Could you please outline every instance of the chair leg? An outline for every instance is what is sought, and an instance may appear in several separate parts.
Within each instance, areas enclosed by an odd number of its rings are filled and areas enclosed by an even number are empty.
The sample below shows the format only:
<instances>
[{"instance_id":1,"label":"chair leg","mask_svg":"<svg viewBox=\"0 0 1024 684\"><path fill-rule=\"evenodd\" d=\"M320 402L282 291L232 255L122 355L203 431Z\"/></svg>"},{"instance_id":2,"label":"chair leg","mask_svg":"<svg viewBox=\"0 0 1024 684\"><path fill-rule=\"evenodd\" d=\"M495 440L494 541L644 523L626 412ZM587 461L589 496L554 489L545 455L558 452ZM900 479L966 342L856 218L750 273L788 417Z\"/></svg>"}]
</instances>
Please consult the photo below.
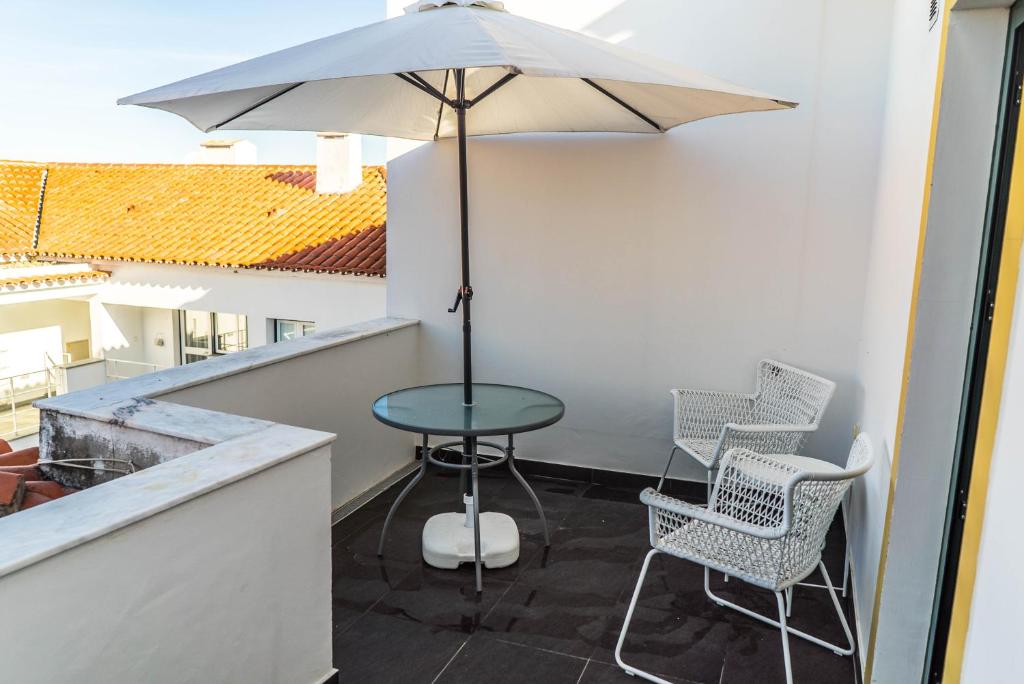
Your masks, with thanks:
<instances>
[{"instance_id":1,"label":"chair leg","mask_svg":"<svg viewBox=\"0 0 1024 684\"><path fill-rule=\"evenodd\" d=\"M614 653L617 664L629 675L640 677L659 684L670 684L666 680L628 665L622 659L621 652L636 605L652 558L659 552L653 548L646 556L624 620Z\"/></svg>"},{"instance_id":2,"label":"chair leg","mask_svg":"<svg viewBox=\"0 0 1024 684\"><path fill-rule=\"evenodd\" d=\"M824 578L838 616L843 627L849 645L845 648L825 641L819 638L788 626L784 627L788 633L830 650L839 655L852 655L854 651L853 636L842 610L837 595L825 568L823 563L819 562L819 567ZM730 608L759 621L777 628L782 628L782 621L774 620L725 599L713 593L710 588L709 578L710 574L709 569L705 566L705 592L708 597L719 606Z\"/></svg>"},{"instance_id":3,"label":"chair leg","mask_svg":"<svg viewBox=\"0 0 1024 684\"><path fill-rule=\"evenodd\" d=\"M849 555L850 551L849 542L847 539L844 551L843 567L842 594L843 598L847 598L847 594L850 571L850 559Z\"/></svg>"},{"instance_id":4,"label":"chair leg","mask_svg":"<svg viewBox=\"0 0 1024 684\"><path fill-rule=\"evenodd\" d=\"M656 491L661 492L664 483L667 478L668 473L671 466L672 461L676 452L681 447L674 446L670 452L669 458L665 468L663 474L660 479L656 488Z\"/></svg>"},{"instance_id":5,"label":"chair leg","mask_svg":"<svg viewBox=\"0 0 1024 684\"><path fill-rule=\"evenodd\" d=\"M789 631L786 622L788 608L781 592L776 591L775 594L777 602L779 617L780 630L782 642L787 684L793 684L790 652L788 635Z\"/></svg>"},{"instance_id":6,"label":"chair leg","mask_svg":"<svg viewBox=\"0 0 1024 684\"><path fill-rule=\"evenodd\" d=\"M710 506L713 489L713 481L714 481L712 469L708 469L706 473L707 489L706 488L707 496L707 500L708 506ZM723 579L725 582L729 582L729 574L723 574Z\"/></svg>"},{"instance_id":7,"label":"chair leg","mask_svg":"<svg viewBox=\"0 0 1024 684\"><path fill-rule=\"evenodd\" d=\"M786 616L787 618L791 617L792 613L793 595L793 587L791 586L786 589Z\"/></svg>"}]
</instances>

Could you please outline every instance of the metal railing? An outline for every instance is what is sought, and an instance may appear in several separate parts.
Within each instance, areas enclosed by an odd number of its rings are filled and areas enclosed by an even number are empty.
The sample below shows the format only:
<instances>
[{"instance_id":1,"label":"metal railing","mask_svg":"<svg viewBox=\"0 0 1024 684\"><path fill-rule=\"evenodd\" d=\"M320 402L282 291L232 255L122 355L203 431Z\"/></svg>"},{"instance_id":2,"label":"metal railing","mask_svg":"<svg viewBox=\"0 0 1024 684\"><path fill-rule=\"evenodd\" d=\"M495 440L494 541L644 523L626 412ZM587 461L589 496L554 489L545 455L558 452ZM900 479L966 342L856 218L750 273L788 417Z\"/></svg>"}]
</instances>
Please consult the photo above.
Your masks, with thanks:
<instances>
[{"instance_id":1,"label":"metal railing","mask_svg":"<svg viewBox=\"0 0 1024 684\"><path fill-rule=\"evenodd\" d=\"M38 410L31 407L31 403L36 400L54 396L62 390L60 370L57 366L48 365L41 370L18 374L0 378L0 438L15 438L38 431Z\"/></svg>"},{"instance_id":2,"label":"metal railing","mask_svg":"<svg viewBox=\"0 0 1024 684\"><path fill-rule=\"evenodd\" d=\"M169 366L159 364L126 360L114 359L106 359L106 378L108 382L131 378L169 368Z\"/></svg>"}]
</instances>

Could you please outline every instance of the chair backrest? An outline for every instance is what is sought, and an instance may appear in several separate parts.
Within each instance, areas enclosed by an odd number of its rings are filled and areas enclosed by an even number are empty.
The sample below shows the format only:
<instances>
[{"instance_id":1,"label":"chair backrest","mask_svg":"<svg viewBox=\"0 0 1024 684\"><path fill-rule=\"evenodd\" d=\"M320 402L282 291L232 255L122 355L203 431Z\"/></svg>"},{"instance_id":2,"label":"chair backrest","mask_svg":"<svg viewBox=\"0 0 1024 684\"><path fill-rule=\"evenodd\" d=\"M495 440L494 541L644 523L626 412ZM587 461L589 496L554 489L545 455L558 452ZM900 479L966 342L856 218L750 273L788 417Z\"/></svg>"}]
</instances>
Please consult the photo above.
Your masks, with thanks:
<instances>
[{"instance_id":1,"label":"chair backrest","mask_svg":"<svg viewBox=\"0 0 1024 684\"><path fill-rule=\"evenodd\" d=\"M869 437L862 432L855 440L850 450L845 468L841 472L830 474L817 473L801 474L790 492L786 517L789 522L785 555L783 559L783 575L787 569L795 572L805 567L808 562L816 558L824 546L826 535L842 500L856 478L867 472L873 463L873 450Z\"/></svg>"},{"instance_id":2,"label":"chair backrest","mask_svg":"<svg viewBox=\"0 0 1024 684\"><path fill-rule=\"evenodd\" d=\"M817 425L825 411L835 389L835 382L777 361L765 359L758 364L757 386L754 396L754 413L759 424Z\"/></svg>"},{"instance_id":3,"label":"chair backrest","mask_svg":"<svg viewBox=\"0 0 1024 684\"><path fill-rule=\"evenodd\" d=\"M826 535L843 497L855 479L866 472L873 463L872 447L868 435L861 433L853 443L844 469L833 473L801 471L798 467L767 454L760 454L744 449L729 450L717 479L709 507L713 511L747 524L762 528L775 528L784 543L775 548L776 580L783 582L806 571L809 566L815 564L824 545Z\"/></svg>"}]
</instances>

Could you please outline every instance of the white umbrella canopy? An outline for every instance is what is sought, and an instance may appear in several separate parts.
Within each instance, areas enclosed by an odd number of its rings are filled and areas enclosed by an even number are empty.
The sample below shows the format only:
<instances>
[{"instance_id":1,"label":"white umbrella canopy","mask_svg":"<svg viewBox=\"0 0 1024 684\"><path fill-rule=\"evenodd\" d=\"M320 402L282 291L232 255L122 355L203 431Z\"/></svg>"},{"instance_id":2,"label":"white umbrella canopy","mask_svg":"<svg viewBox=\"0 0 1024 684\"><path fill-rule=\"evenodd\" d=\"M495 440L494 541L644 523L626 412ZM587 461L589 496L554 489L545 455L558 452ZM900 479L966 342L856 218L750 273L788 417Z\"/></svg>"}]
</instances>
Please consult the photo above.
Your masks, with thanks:
<instances>
[{"instance_id":1,"label":"white umbrella canopy","mask_svg":"<svg viewBox=\"0 0 1024 684\"><path fill-rule=\"evenodd\" d=\"M686 122L724 114L793 108L797 104L749 89L588 36L509 14L498 0L418 0L402 16L299 45L121 99L118 103L140 105L176 113L206 132L225 129L338 131L423 140L458 137L459 147L462 286L458 289L452 313L462 304L465 404L473 405L472 381L471 304L466 136L522 132L612 132L661 133Z\"/></svg>"},{"instance_id":2,"label":"white umbrella canopy","mask_svg":"<svg viewBox=\"0 0 1024 684\"><path fill-rule=\"evenodd\" d=\"M459 98L454 70L464 70L465 96L474 109L466 119L467 136L520 132L619 132L658 133L691 121L723 114L791 108L797 105L585 35L513 15L504 10L503 3L486 0L421 0L408 8L405 15L337 34L123 98L118 103L141 105L177 113L204 131L231 129L338 131L425 140L457 136L457 115L451 106L439 106L438 94L453 102ZM487 90L500 82L500 92Z\"/></svg>"}]
</instances>

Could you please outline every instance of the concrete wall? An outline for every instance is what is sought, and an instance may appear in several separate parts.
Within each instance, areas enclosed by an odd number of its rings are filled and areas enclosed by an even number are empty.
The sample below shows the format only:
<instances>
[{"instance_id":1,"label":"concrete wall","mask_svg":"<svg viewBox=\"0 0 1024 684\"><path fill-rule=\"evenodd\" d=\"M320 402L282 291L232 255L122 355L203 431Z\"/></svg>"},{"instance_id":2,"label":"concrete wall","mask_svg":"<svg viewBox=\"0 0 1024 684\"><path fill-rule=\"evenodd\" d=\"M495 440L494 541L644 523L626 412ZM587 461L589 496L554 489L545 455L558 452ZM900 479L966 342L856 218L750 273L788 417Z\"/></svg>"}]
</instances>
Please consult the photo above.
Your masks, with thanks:
<instances>
[{"instance_id":1,"label":"concrete wall","mask_svg":"<svg viewBox=\"0 0 1024 684\"><path fill-rule=\"evenodd\" d=\"M274 341L267 336L267 319L279 318L312 321L321 329L328 329L381 317L385 312L386 281L382 278L244 270L236 271L220 268L128 263L104 263L101 267L112 272L112 278L101 287L96 300L105 305L124 305L165 309L187 309L248 315L249 346L257 346ZM153 330L146 329L147 343L151 343ZM166 355L167 346L160 351Z\"/></svg>"},{"instance_id":2,"label":"concrete wall","mask_svg":"<svg viewBox=\"0 0 1024 684\"><path fill-rule=\"evenodd\" d=\"M802 103L795 111L722 117L689 124L664 136L560 135L475 138L469 143L476 379L536 386L564 399L568 410L561 424L522 439L522 457L645 473L659 472L671 446L671 387L752 388L756 360L772 356L823 374L839 382L837 396L809 452L835 461L846 457L855 417L857 357L884 102L891 13L890 2L834 3L814 0L774 3L629 0L618 2L520 0L510 8L519 14L590 33ZM460 319L447 313L458 284L457 160L453 141L415 148L389 162L389 315L420 318L422 381L460 378ZM700 479L704 474L683 458L676 475ZM405 3L390 2L392 14Z\"/></svg>"},{"instance_id":3,"label":"concrete wall","mask_svg":"<svg viewBox=\"0 0 1024 684\"><path fill-rule=\"evenodd\" d=\"M328 347L204 382L192 383L187 388L160 394L161 400L335 433L339 436L332 447L332 502L336 509L411 462L413 455L413 440L406 434L383 425L373 419L370 408L373 401L386 392L415 384L418 327L408 327L340 345ZM312 346L330 331L313 337L281 343L263 351L254 349L241 354L287 354L290 349ZM245 356L233 355L233 362L245 363Z\"/></svg>"}]
</instances>

